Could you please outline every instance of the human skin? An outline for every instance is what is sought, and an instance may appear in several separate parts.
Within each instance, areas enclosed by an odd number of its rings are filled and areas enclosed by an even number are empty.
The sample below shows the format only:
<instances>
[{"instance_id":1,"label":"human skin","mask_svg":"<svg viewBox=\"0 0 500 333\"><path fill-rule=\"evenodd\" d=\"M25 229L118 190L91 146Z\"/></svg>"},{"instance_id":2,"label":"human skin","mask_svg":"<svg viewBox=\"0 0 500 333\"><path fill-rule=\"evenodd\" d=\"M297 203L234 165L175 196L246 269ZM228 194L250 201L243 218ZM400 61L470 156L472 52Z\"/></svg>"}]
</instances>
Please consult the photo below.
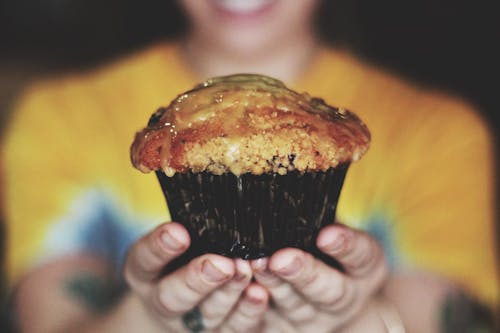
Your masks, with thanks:
<instances>
[{"instance_id":1,"label":"human skin","mask_svg":"<svg viewBox=\"0 0 500 333\"><path fill-rule=\"evenodd\" d=\"M142 299L143 303L167 329L177 332L183 331L179 316L198 306L207 331L223 332L240 331L279 331L280 320L263 320L268 308L269 293L274 301L274 311L282 319L295 324L299 332L321 331L329 332L350 326L350 321L356 317L362 318L371 298L381 287L387 276L387 266L381 248L368 234L340 225L334 225L323 229L316 241L320 249L340 262L347 270L343 273L330 267L301 250L289 248L281 250L271 257L250 262L239 259L234 260L214 255L203 256L192 261L186 266L168 276L159 278L162 269L174 256L186 249L189 242L188 234L180 224L172 223L163 226L137 242L131 250L125 268L125 275L133 291ZM238 284L227 282L232 272L234 281L235 269L246 273L245 283ZM209 273L217 273L218 279L207 284L203 276L208 260L211 264ZM375 328L377 324L382 328L381 320L375 317L372 324ZM255 278L256 282L249 283L249 277ZM164 244L175 244L174 248ZM166 243L163 238L169 235Z\"/></svg>"},{"instance_id":2,"label":"human skin","mask_svg":"<svg viewBox=\"0 0 500 333\"><path fill-rule=\"evenodd\" d=\"M88 283L111 280L110 264L90 254L79 254L54 261L31 272L17 287L16 308L21 332L185 332L181 316L195 306L199 307L206 326L220 332L242 331L287 332L386 332L379 300L393 302L409 332L440 332L439 321L440 307L448 295L457 291L450 283L431 274L418 272L388 272L380 245L368 235L353 229L335 226L324 230L318 239L318 247L350 268L344 273L325 266L310 255L296 249L283 249L271 257L250 263L209 254L195 259L186 266L167 276L159 277L160 269L189 246L189 237L180 224L171 223L162 225L145 235L132 246L125 267L125 276L130 286L120 299L104 312L100 312L85 298L68 290L68 282L85 275ZM318 4L315 0L290 1L280 0L273 1L257 15L233 15L216 8L214 0L180 0L192 23L182 45L186 60L200 78L237 72L255 72L267 74L289 82L297 78L314 55L318 44L312 26L312 15ZM335 251L329 245L344 232L350 233L343 246ZM293 265L293 258L299 258L300 266ZM176 242L163 235L176 236ZM292 266L297 270L290 275ZM218 325L225 320L227 325Z\"/></svg>"},{"instance_id":3,"label":"human skin","mask_svg":"<svg viewBox=\"0 0 500 333\"><path fill-rule=\"evenodd\" d=\"M378 243L369 235L341 225L333 225L322 230L317 246L349 268L342 273L324 265L306 253L296 249L283 249L271 257L251 262L209 254L196 258L184 267L166 276L161 275L162 268L186 250L190 243L187 231L179 223L164 223L139 239L130 249L124 271L130 287L119 300L104 311L91 301L99 296L99 289L93 288L84 295L68 288L68 281L86 276L88 285L95 285L95 281L106 281L110 273L108 265L99 258L83 254L60 259L35 270L20 282L15 298L20 332L122 332L126 331L169 332L190 332L184 326L181 316L198 306L207 332L368 332L387 332L386 325L383 321L384 307L380 307L381 301L389 301L395 304L408 330L412 332L439 332L438 317L440 304L453 289L444 281L428 275L414 274L397 276L387 275L387 267ZM330 245L346 233L351 234L340 247ZM301 265L293 265L292 257L300 257ZM274 305L272 309L268 305L272 298ZM251 282L252 276L258 282Z\"/></svg>"},{"instance_id":4,"label":"human skin","mask_svg":"<svg viewBox=\"0 0 500 333\"><path fill-rule=\"evenodd\" d=\"M314 55L318 42L314 31L313 22L314 14L319 2L315 0L289 1L277 0L265 1L261 8L253 11L232 11L223 6L224 1L209 0L205 1L189 0L179 0L180 5L185 11L190 22L188 33L182 43L184 48L185 58L195 70L197 75L202 78L235 73L263 73L288 82L300 75Z\"/></svg>"}]
</instances>

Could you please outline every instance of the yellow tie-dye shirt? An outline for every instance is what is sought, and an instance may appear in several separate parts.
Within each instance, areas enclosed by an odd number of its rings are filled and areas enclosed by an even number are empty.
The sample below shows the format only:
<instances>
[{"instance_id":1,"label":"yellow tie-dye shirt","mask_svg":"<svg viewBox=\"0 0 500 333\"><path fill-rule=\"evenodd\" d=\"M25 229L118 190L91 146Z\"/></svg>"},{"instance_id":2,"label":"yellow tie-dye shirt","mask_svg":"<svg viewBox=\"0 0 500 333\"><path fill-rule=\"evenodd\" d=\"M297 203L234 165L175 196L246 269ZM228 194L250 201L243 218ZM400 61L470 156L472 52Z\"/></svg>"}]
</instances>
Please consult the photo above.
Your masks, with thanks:
<instances>
[{"instance_id":1,"label":"yellow tie-dye shirt","mask_svg":"<svg viewBox=\"0 0 500 333\"><path fill-rule=\"evenodd\" d=\"M129 158L129 147L136 130L144 126L150 114L160 106L165 106L179 93L190 88L199 80L184 62L175 43L156 46L99 69L44 81L33 85L22 94L15 108L4 147L6 214L8 225L7 262L12 282L30 268L59 256L80 252L99 254L119 265L128 246L142 233L168 218L165 202L154 174L145 175L132 168ZM372 145L367 155L349 169L338 208L338 219L350 225L367 230L380 240L393 267L400 269L433 271L454 280L489 304L495 304L499 298L494 259L493 156L490 137L480 117L462 101L406 83L399 78L361 62L349 54L324 48L301 78L289 84L292 88L324 98L330 104L353 110L365 121L372 133Z\"/></svg>"}]
</instances>

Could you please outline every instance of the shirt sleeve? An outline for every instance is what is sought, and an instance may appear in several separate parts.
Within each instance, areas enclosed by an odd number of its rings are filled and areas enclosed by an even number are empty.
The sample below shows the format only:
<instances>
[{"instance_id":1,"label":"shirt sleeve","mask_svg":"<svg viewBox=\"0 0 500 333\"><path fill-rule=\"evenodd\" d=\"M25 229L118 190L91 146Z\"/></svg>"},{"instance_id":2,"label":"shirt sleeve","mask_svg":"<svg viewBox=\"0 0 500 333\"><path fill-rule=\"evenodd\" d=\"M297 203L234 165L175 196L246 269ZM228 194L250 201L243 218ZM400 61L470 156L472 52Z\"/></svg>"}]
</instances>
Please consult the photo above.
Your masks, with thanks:
<instances>
[{"instance_id":1,"label":"shirt sleeve","mask_svg":"<svg viewBox=\"0 0 500 333\"><path fill-rule=\"evenodd\" d=\"M137 223L138 217L126 213L131 209L116 198L115 193L127 193L129 173L127 154L128 141L116 137L106 118L106 108L99 104L103 102L92 86L62 80L54 83L46 82L35 85L22 94L13 110L13 115L8 128L4 149L5 193L5 204L7 227L6 261L10 281L14 281L33 267L57 256L70 255L83 252L101 256L119 265L129 245L145 230ZM120 142L121 147L112 146ZM143 224L149 226L152 222Z\"/></svg>"},{"instance_id":2,"label":"shirt sleeve","mask_svg":"<svg viewBox=\"0 0 500 333\"><path fill-rule=\"evenodd\" d=\"M446 103L428 111L424 118L415 117L414 130L416 137L400 141L405 144L398 158L402 177L396 180L397 194L392 198L398 231L401 235L398 246L410 264L439 273L457 282L471 292L490 304L494 305L498 304L499 296L496 267L495 226L495 186L493 141L484 122L472 108L460 103Z\"/></svg>"},{"instance_id":3,"label":"shirt sleeve","mask_svg":"<svg viewBox=\"0 0 500 333\"><path fill-rule=\"evenodd\" d=\"M495 180L493 142L485 122L472 107L461 101L442 94L431 94L427 91L406 93L394 88L394 92L386 96L380 91L379 103L373 100L371 106L374 110L367 114L367 124L372 132L372 143L370 149L361 161L351 165L339 203L338 219L355 227L365 229L377 238L384 249L389 262L394 269L421 270L435 273L455 282L472 294L491 305L498 305L499 295L495 254L494 184Z\"/></svg>"}]
</instances>

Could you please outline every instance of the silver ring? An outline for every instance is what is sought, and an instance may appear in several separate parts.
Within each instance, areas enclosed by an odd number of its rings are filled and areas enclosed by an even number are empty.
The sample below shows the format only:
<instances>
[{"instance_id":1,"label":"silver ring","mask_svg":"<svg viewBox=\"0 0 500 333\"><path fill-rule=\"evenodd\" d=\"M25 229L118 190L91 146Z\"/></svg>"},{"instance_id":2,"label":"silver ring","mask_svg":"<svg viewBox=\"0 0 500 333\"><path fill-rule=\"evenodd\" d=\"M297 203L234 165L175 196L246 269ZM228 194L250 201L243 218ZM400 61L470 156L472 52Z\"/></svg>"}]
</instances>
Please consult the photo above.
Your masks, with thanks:
<instances>
[{"instance_id":1,"label":"silver ring","mask_svg":"<svg viewBox=\"0 0 500 333\"><path fill-rule=\"evenodd\" d=\"M191 310L185 313L182 317L182 321L184 325L188 330L189 332L194 333L198 333L203 332L205 328L203 323L203 319L200 311L198 307L196 307Z\"/></svg>"}]
</instances>

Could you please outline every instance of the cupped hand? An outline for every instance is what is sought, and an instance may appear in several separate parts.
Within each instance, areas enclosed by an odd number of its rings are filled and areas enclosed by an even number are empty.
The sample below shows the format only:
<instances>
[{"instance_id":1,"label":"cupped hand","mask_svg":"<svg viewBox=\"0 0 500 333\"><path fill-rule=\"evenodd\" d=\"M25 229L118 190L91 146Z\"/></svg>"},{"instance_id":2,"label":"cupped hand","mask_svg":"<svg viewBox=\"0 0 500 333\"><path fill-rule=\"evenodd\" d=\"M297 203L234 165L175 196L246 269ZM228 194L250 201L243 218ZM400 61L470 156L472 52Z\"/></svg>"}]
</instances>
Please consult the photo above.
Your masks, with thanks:
<instances>
[{"instance_id":1,"label":"cupped hand","mask_svg":"<svg viewBox=\"0 0 500 333\"><path fill-rule=\"evenodd\" d=\"M189 247L190 241L189 235L182 225L175 223L165 223L136 242L129 251L125 266L125 277L131 289L141 300L148 312L157 323L158 331L165 332L251 332L259 329L268 305L268 294L265 288L251 281L252 273L249 262L239 259L234 260L214 254L208 254L195 258L185 266L165 276L161 276L161 271L167 264L180 255Z\"/></svg>"},{"instance_id":2,"label":"cupped hand","mask_svg":"<svg viewBox=\"0 0 500 333\"><path fill-rule=\"evenodd\" d=\"M372 298L382 286L388 275L387 264L382 250L377 241L368 234L339 224L323 228L317 238L317 246L322 252L338 261L345 268L341 271L327 265L310 254L298 249L290 248L282 249L269 258L259 259L252 262L255 280L269 291L273 308L265 316L265 332L335 332L357 318Z\"/></svg>"}]
</instances>

